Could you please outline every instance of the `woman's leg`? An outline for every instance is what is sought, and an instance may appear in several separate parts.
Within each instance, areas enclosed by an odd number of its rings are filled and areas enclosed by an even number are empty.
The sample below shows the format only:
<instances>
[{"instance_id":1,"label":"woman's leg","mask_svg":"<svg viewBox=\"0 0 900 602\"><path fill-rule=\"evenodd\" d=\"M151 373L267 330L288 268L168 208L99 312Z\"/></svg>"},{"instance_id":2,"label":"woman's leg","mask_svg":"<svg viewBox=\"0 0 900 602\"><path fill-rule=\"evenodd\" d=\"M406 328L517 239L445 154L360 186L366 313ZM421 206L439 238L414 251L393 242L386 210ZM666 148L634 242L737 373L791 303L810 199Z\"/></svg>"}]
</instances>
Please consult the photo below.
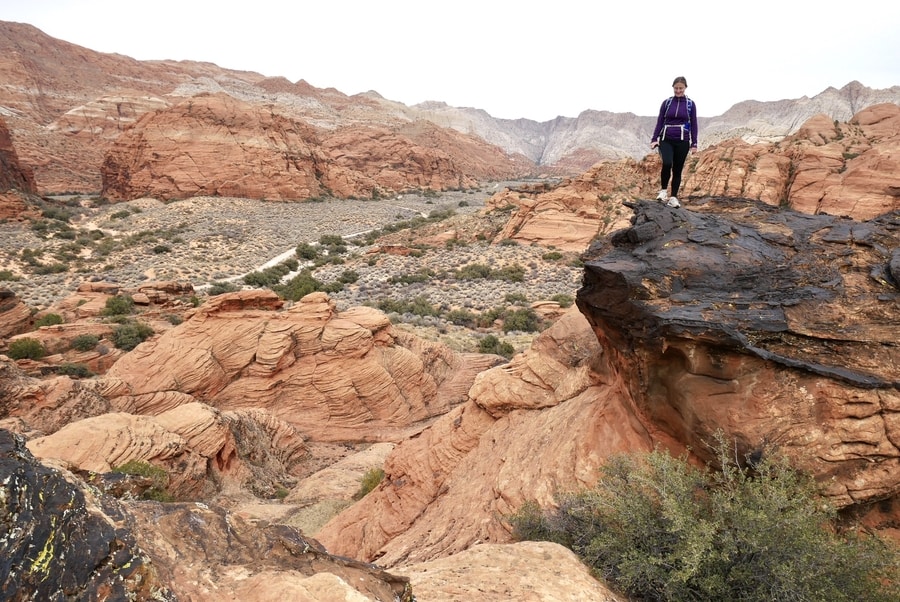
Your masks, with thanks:
<instances>
[{"instance_id":1,"label":"woman's leg","mask_svg":"<svg viewBox=\"0 0 900 602\"><path fill-rule=\"evenodd\" d=\"M678 140L671 143L673 152L672 173L672 188L671 197L677 197L680 189L681 180L683 168L690 150L690 142L687 140Z\"/></svg>"},{"instance_id":2,"label":"woman's leg","mask_svg":"<svg viewBox=\"0 0 900 602\"><path fill-rule=\"evenodd\" d=\"M660 178L661 182L661 189L666 190L668 186L673 166L674 154L674 150L672 142L668 140L661 140L659 143L658 150L662 161L661 174Z\"/></svg>"}]
</instances>

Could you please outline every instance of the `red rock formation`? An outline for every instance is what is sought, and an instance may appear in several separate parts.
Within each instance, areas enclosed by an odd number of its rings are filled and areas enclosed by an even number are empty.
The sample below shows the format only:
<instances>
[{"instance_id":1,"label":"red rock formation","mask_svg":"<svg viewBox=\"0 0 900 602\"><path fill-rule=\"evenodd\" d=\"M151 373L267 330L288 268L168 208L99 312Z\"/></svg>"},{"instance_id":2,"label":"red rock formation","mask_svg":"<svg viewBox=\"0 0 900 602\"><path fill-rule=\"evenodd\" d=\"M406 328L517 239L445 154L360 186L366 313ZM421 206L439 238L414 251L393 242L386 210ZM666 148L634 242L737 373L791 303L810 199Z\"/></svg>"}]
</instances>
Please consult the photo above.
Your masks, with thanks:
<instances>
[{"instance_id":1,"label":"red rock formation","mask_svg":"<svg viewBox=\"0 0 900 602\"><path fill-rule=\"evenodd\" d=\"M332 131L320 130L276 112L276 108L246 104L224 94L194 96L166 110L147 115L120 137L107 156L103 168L103 194L114 201L146 196L181 198L197 195L232 196L278 200L300 200L332 194L342 197L368 197L412 189L426 188L439 190L475 187L480 179L512 176L517 166L498 149L474 138L429 124L412 124L400 129L352 126Z\"/></svg>"},{"instance_id":2,"label":"red rock formation","mask_svg":"<svg viewBox=\"0 0 900 602\"><path fill-rule=\"evenodd\" d=\"M23 303L13 292L6 289L0 289L0 339L2 339L27 331L31 326L33 320L30 308Z\"/></svg>"},{"instance_id":3,"label":"red rock formation","mask_svg":"<svg viewBox=\"0 0 900 602\"><path fill-rule=\"evenodd\" d=\"M610 453L647 450L658 444L680 453L688 445L700 458L718 428L735 440L739 454L780 452L816 475L837 507L862 507L900 494L900 398L897 394L898 280L900 256L896 214L866 224L828 216L812 218L747 201L708 200L695 211L673 211L654 201L636 204L635 226L599 243L589 254L584 285L578 296L581 313L572 311L536 339L533 348L507 365L480 374L469 393L470 399L414 438L400 443L385 462L385 479L374 492L324 525L317 536L331 550L392 566L449 556L480 542L508 542L510 532L501 519L529 499L548 506L555 493L594 484L597 468Z\"/></svg>"},{"instance_id":4,"label":"red rock formation","mask_svg":"<svg viewBox=\"0 0 900 602\"><path fill-rule=\"evenodd\" d=\"M719 196L760 200L774 206L787 206L809 214L824 213L865 220L900 208L900 105L882 104L863 110L847 124L836 124L824 116L812 118L795 134L776 144L749 144L737 138L706 149L688 162L680 196L688 207L691 203L690 197ZM596 165L582 176L564 181L555 187L522 188L502 191L488 200L488 211L511 207L515 210L496 240L510 239L575 251L582 251L595 239L628 225L632 213L621 203L634 198L653 198L658 189L660 161L657 155L650 155L640 163L630 160Z\"/></svg>"},{"instance_id":5,"label":"red rock formation","mask_svg":"<svg viewBox=\"0 0 900 602\"><path fill-rule=\"evenodd\" d=\"M475 373L497 363L498 358L479 354L456 354L441 345L425 342L393 329L386 315L372 308L359 307L337 313L333 302L322 292L309 295L286 311L272 311L266 307L279 298L272 292L246 291L219 295L178 326L154 340L146 342L122 358L108 371L106 394L119 406L141 414L155 414L193 399L227 410L261 408L296 426L304 435L319 441L393 440L421 429L424 422L443 413L462 400Z\"/></svg>"},{"instance_id":6,"label":"red rock formation","mask_svg":"<svg viewBox=\"0 0 900 602\"><path fill-rule=\"evenodd\" d=\"M848 123L837 123L823 115L809 119L796 133L775 144L750 145L736 139L704 150L684 182L685 196L727 196L757 199L776 206L788 206L802 212L841 215L863 220L900 208L900 126L900 105L880 104L868 108L855 115Z\"/></svg>"}]
</instances>

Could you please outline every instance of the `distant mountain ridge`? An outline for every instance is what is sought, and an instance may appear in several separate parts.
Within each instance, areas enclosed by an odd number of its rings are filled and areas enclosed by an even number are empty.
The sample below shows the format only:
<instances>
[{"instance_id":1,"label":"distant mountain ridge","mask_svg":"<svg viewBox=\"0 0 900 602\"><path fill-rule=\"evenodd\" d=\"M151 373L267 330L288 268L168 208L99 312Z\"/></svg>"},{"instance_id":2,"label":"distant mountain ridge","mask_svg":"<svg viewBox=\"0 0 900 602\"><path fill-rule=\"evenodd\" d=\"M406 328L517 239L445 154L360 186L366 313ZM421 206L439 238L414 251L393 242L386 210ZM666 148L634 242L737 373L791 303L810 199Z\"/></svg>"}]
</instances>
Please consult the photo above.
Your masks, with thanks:
<instances>
[{"instance_id":1,"label":"distant mountain ridge","mask_svg":"<svg viewBox=\"0 0 900 602\"><path fill-rule=\"evenodd\" d=\"M33 169L38 188L42 193L100 190L100 167L114 142L148 112L163 111L199 94L225 94L250 105L264 106L276 113L327 132L350 126L387 128L396 132L424 119L461 135L460 141L479 138L496 147L509 158L507 175L579 175L599 161L645 157L655 117L587 109L575 118L561 117L545 122L522 119L498 119L479 109L451 107L441 102L428 102L410 106L386 99L375 91L349 96L333 88L318 89L301 80L293 84L285 78L223 68L211 63L188 61L139 61L122 55L101 53L52 38L31 25L0 21L0 117L6 121L22 164ZM900 104L900 86L875 91L854 80L840 89L829 88L814 97L770 102L748 101L739 103L718 117L700 119L702 147L736 137L749 141L777 140L796 131L811 116L821 113L841 122L865 107L884 102ZM457 154L470 142L443 149L451 160L463 166L466 158ZM441 145L441 140L413 139L414 145ZM479 176L462 168L456 179L465 180Z\"/></svg>"}]
</instances>

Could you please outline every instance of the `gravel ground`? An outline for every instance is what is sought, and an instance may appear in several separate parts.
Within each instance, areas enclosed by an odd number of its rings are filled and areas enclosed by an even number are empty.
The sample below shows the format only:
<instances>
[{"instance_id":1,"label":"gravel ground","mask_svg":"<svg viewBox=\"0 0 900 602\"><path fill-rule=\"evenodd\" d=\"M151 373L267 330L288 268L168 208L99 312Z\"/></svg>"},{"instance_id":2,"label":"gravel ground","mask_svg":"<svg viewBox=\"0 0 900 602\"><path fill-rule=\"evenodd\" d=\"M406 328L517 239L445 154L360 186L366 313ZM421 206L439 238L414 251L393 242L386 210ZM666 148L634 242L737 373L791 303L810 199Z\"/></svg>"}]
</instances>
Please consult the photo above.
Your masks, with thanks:
<instances>
[{"instance_id":1,"label":"gravel ground","mask_svg":"<svg viewBox=\"0 0 900 602\"><path fill-rule=\"evenodd\" d=\"M77 209L83 214L69 222L75 234L47 237L24 223L0 223L0 236L5 241L0 256L0 268L21 276L19 280L0 282L35 309L46 309L75 290L85 280L114 282L128 288L154 280L187 280L201 293L212 282L231 281L239 285L244 275L291 258L298 243L315 243L324 235L354 236L439 211L452 210L454 217L420 229L427 234L455 227L462 231L498 227L504 218L478 216L486 199L504 184L490 184L477 191L449 192L434 196L407 194L380 200L331 200L323 202L280 203L231 198L200 197L167 203L148 198L94 208ZM364 304L377 305L382 299L409 300L422 296L443 311L462 308L476 313L507 304L508 295L532 302L563 294L574 298L583 270L569 257L562 260L545 260L546 248L515 245L492 245L474 240L461 245L424 247L414 257L373 252L373 247L348 245L343 264L322 266L313 273L319 282L333 282L350 269L359 279L331 295L341 308ZM427 337L448 339L462 351L472 347L471 335L438 319L407 316L394 320L410 324ZM455 271L474 262L496 268L515 264L525 269L525 281L517 283L494 279L462 280L453 277ZM23 254L36 255L41 264L65 263L69 272L37 275L25 265ZM403 284L391 280L427 269L435 276L427 281ZM104 232L91 244L79 245L94 229ZM387 236L378 242L410 239L409 233ZM517 350L531 339L527 336L508 335L519 342ZM491 218L497 223L485 225Z\"/></svg>"}]
</instances>

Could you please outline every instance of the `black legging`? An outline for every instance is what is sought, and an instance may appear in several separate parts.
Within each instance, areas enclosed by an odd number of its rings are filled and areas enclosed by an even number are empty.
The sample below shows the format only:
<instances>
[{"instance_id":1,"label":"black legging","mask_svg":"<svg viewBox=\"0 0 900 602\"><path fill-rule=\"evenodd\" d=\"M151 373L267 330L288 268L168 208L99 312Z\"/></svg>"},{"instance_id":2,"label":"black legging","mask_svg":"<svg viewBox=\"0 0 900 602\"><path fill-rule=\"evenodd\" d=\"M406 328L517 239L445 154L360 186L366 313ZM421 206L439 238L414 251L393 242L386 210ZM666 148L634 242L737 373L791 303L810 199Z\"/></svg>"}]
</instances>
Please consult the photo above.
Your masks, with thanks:
<instances>
[{"instance_id":1,"label":"black legging","mask_svg":"<svg viewBox=\"0 0 900 602\"><path fill-rule=\"evenodd\" d=\"M685 162L690 150L690 140L673 140L665 139L660 141L658 148L662 159L661 178L661 187L664 191L668 187L671 171L671 179L672 183L671 196L677 197L680 188L682 172Z\"/></svg>"}]
</instances>

